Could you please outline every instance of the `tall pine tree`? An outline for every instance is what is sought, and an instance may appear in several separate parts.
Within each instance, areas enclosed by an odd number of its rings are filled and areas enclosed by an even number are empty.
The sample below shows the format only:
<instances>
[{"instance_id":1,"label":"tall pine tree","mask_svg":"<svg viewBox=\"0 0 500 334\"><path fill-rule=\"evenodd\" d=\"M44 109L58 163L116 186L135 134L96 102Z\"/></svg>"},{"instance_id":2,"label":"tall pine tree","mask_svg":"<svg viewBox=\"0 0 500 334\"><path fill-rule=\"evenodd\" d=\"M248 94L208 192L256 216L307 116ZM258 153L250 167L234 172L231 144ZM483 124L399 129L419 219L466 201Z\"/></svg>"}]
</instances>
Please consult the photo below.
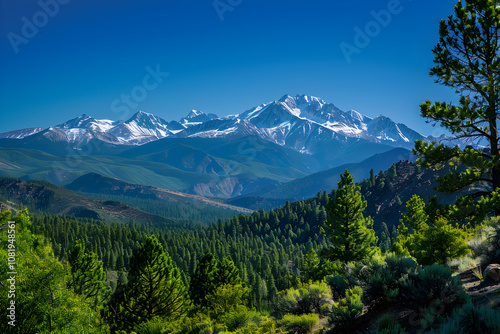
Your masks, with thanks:
<instances>
[{"instance_id":1,"label":"tall pine tree","mask_svg":"<svg viewBox=\"0 0 500 334\"><path fill-rule=\"evenodd\" d=\"M457 220L466 219L479 221L489 212L494 211L496 215L500 215L500 169L499 136L497 122L500 105L499 95L500 91L500 45L499 40L500 18L500 2L496 0L465 0L459 0L455 6L453 15L440 22L440 41L433 49L435 66L431 70L430 74L435 77L437 82L454 89L460 96L458 106L440 102L432 104L429 100L421 104L421 115L429 121L444 127L453 134L455 139L463 139L486 146L484 149L469 147L465 149L417 141L414 152L419 155L419 165L426 167L430 166L439 168L449 163L452 167L452 171L439 179L438 191L452 193L480 183L483 185L465 197L460 198L456 203L452 219ZM459 165L466 167L460 170Z\"/></svg>"},{"instance_id":2,"label":"tall pine tree","mask_svg":"<svg viewBox=\"0 0 500 334\"><path fill-rule=\"evenodd\" d=\"M165 252L157 238L153 235L147 238L143 246L135 251L132 257L128 277L128 283L117 291L117 306L115 306L115 316L123 328L132 328L137 325L150 320L155 317L175 319L184 313L189 302L187 290L182 281L180 272L171 259Z\"/></svg>"},{"instance_id":3,"label":"tall pine tree","mask_svg":"<svg viewBox=\"0 0 500 334\"><path fill-rule=\"evenodd\" d=\"M325 231L329 236L333 246L328 252L328 256L333 259L337 259L343 262L354 261L359 261L369 257L378 249L373 245L377 240L373 227L373 220L369 217L363 217L363 211L366 207L366 201L362 200L362 195L359 187L355 185L352 175L346 169L344 173L340 175L341 179L338 183L338 190L336 191L334 200L330 200L327 206L328 219L324 224Z\"/></svg>"}]
</instances>

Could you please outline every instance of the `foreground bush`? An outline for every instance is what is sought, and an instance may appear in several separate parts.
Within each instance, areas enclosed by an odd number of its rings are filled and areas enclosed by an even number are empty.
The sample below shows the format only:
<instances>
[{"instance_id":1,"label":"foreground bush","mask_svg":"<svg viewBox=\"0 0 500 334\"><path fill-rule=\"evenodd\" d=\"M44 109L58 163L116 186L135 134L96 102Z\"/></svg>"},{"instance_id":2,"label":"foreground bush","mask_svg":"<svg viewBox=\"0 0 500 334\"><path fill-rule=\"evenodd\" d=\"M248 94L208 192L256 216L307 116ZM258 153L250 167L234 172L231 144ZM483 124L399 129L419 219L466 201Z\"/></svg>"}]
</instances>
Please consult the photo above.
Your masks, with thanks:
<instances>
[{"instance_id":1,"label":"foreground bush","mask_svg":"<svg viewBox=\"0 0 500 334\"><path fill-rule=\"evenodd\" d=\"M454 311L452 315L436 330L433 330L429 333L436 334L446 334L450 333L461 334L471 333L492 334L500 333L500 311L484 307L478 307L468 302L464 307L458 310Z\"/></svg>"},{"instance_id":2,"label":"foreground bush","mask_svg":"<svg viewBox=\"0 0 500 334\"><path fill-rule=\"evenodd\" d=\"M386 257L374 257L366 262L357 264L353 270L353 274L357 277L363 289L363 298L365 303L378 304L388 304L396 300L399 293L400 285L402 280L407 277L409 273L414 272L418 266L414 259L407 257L399 256L390 252Z\"/></svg>"},{"instance_id":3,"label":"foreground bush","mask_svg":"<svg viewBox=\"0 0 500 334\"><path fill-rule=\"evenodd\" d=\"M332 313L329 319L330 323L335 325L335 327L345 331L352 330L355 326L355 319L360 316L363 310L363 304L361 298L363 294L363 290L358 286L351 289L347 289L345 293L346 297L339 300L339 302L335 304L332 310Z\"/></svg>"},{"instance_id":4,"label":"foreground bush","mask_svg":"<svg viewBox=\"0 0 500 334\"><path fill-rule=\"evenodd\" d=\"M319 316L316 314L306 314L300 315L286 314L283 318L282 322L286 330L291 331L291 333L302 334L306 334L311 333L313 327L317 325L319 321Z\"/></svg>"},{"instance_id":5,"label":"foreground bush","mask_svg":"<svg viewBox=\"0 0 500 334\"><path fill-rule=\"evenodd\" d=\"M279 315L290 314L299 315L312 313L321 314L325 314L327 306L332 303L332 297L330 289L326 283L313 283L311 284L303 284L297 289L293 288L279 292L276 298L274 306L275 313Z\"/></svg>"}]
</instances>

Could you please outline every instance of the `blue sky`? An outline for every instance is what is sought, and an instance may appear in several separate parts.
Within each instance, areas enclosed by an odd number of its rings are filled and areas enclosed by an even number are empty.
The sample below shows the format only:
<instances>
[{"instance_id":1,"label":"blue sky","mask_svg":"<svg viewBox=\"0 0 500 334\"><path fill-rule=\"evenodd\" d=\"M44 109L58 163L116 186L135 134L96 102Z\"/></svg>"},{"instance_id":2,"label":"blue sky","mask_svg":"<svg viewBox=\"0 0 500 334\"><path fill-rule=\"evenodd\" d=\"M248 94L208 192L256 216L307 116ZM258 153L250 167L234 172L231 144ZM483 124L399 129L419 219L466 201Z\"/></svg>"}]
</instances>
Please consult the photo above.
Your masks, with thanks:
<instances>
[{"instance_id":1,"label":"blue sky","mask_svg":"<svg viewBox=\"0 0 500 334\"><path fill-rule=\"evenodd\" d=\"M155 0L133 1L126 0L86 1L66 0L16 1L0 0L0 60L0 107L2 111L1 132L30 127L55 125L85 113L96 118L125 119L140 109L155 114L167 120L179 119L193 109L224 115L240 113L256 105L278 99L285 94L305 94L318 96L344 110L353 109L372 117L382 114L426 134L437 134L442 131L427 125L419 115L419 104L425 100L457 101L456 96L452 90L435 83L428 73L434 59L430 49L437 43L439 20L452 13L455 0L382 0L333 1L253 0ZM356 47L356 52L346 57L340 45ZM355 41L358 30L369 33L368 39ZM373 14L382 12L391 16L382 15L378 24ZM159 71L156 78L149 73Z\"/></svg>"}]
</instances>

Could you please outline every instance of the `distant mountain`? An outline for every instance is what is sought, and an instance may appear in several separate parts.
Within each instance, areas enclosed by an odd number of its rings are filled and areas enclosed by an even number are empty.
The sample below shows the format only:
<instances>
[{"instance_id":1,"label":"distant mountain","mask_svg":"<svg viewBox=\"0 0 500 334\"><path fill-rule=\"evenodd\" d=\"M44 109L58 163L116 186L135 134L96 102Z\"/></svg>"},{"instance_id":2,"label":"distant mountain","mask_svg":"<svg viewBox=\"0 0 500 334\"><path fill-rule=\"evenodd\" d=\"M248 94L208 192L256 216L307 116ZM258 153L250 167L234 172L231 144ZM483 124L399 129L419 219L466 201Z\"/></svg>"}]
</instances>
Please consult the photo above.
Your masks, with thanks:
<instances>
[{"instance_id":1,"label":"distant mountain","mask_svg":"<svg viewBox=\"0 0 500 334\"><path fill-rule=\"evenodd\" d=\"M302 95L291 96L286 94L281 99L260 105L240 114L223 117L194 110L178 121L167 121L159 117L142 111L138 112L125 121L98 120L86 114L48 129L38 128L21 130L0 134L0 146L29 148L37 142L43 143L41 150L48 146L51 153L72 149L83 151L90 143L97 148L92 150L92 154L110 154L109 145L121 146L140 145L168 137L184 138L189 137L212 138L238 138L250 136L256 136L299 152L314 155L335 150L335 155L341 155L350 150L352 146L371 146L382 145L371 154L383 152L386 146L411 148L416 139L427 139L404 124L398 124L383 116L372 118L365 116L354 110L342 111L334 105L314 96ZM14 142L5 139L25 139L37 134L46 138ZM332 159L328 165L338 164L342 159ZM361 155L358 162L370 155ZM116 152L122 152L124 148L116 148ZM53 147L66 145L65 149ZM102 145L106 146L104 150L98 148Z\"/></svg>"},{"instance_id":2,"label":"distant mountain","mask_svg":"<svg viewBox=\"0 0 500 334\"><path fill-rule=\"evenodd\" d=\"M193 206L216 207L232 210L234 214L241 213L251 213L252 210L225 204L224 202L193 195L177 192L170 191L165 189L149 186L145 186L122 181L114 178L107 177L94 173L90 173L80 177L65 187L67 189L78 192L90 193L108 195L114 195L151 200L158 200L173 203L181 203Z\"/></svg>"},{"instance_id":3,"label":"distant mountain","mask_svg":"<svg viewBox=\"0 0 500 334\"><path fill-rule=\"evenodd\" d=\"M31 180L45 180L60 185L69 184L84 174L95 173L129 182L210 197L227 198L238 196L257 191L268 191L281 184L309 174L310 157L260 139L253 141L242 139L225 139L209 140L198 138L177 139L172 137L169 142L172 146L161 147L166 142L158 141L150 143L153 147L145 146L138 147L125 156L108 156L104 155L78 156L52 155L38 150L14 148L0 148L0 175ZM159 150L155 152L154 145L158 145ZM192 145L199 145L196 147L187 147Z\"/></svg>"},{"instance_id":4,"label":"distant mountain","mask_svg":"<svg viewBox=\"0 0 500 334\"><path fill-rule=\"evenodd\" d=\"M196 125L176 134L177 137L201 137L208 138L233 137L254 135L300 152L312 154L318 153L324 143L332 142L345 143L353 140L364 141L396 147L412 148L414 140L426 138L403 124L397 124L388 118L381 115L372 119L353 110L344 112L331 103L327 103L316 97L304 95L289 96L285 95L279 100L264 104L249 110L241 114L208 121Z\"/></svg>"},{"instance_id":5,"label":"distant mountain","mask_svg":"<svg viewBox=\"0 0 500 334\"><path fill-rule=\"evenodd\" d=\"M405 203L410 200L413 195L419 195L424 201L428 202L431 197L437 196L439 203L446 204L450 204L454 203L457 197L466 193L468 191L463 191L458 193L448 194L436 192L433 188L438 185L436 179L441 176L449 172L449 168L444 168L436 171L417 167L415 163L407 160L403 160L395 164L396 176L392 175L387 171L376 176L375 185L370 186L367 181L360 182L361 187L364 197L367 202L367 206L364 212L364 216L371 216L374 220L374 227L377 231L383 221L388 225L389 229L398 224L401 217L401 212L406 212Z\"/></svg>"},{"instance_id":6,"label":"distant mountain","mask_svg":"<svg viewBox=\"0 0 500 334\"><path fill-rule=\"evenodd\" d=\"M300 178L279 186L271 191L261 195L263 198L282 199L293 201L301 200L314 197L319 190L326 190L329 194L332 190L337 188L337 183L340 179L340 176L347 168L353 176L355 182L359 182L369 177L370 170L373 169L375 173L388 169L391 165L401 161L415 161L417 157L413 155L410 151L402 148L396 148L384 153L377 154L359 163L346 164Z\"/></svg>"},{"instance_id":7,"label":"distant mountain","mask_svg":"<svg viewBox=\"0 0 500 334\"><path fill-rule=\"evenodd\" d=\"M0 133L0 139L6 138L7 139L21 139L25 137L30 136L39 132L45 130L45 128L28 128L26 129L16 130L8 132L2 133Z\"/></svg>"},{"instance_id":8,"label":"distant mountain","mask_svg":"<svg viewBox=\"0 0 500 334\"><path fill-rule=\"evenodd\" d=\"M297 178L345 164L360 162L375 155L387 152L396 147L412 148L414 140L426 138L403 124L399 124L384 116L370 118L354 110L344 111L317 97L307 95L284 96L278 100L263 104L238 114L223 117L194 110L178 121L168 121L141 110L125 121L99 120L85 114L53 127L27 129L0 134L0 145L5 151L0 153L0 163L8 167L0 175L45 180L61 185L70 183L86 173L96 173L126 181L204 196L228 199L240 196L259 196ZM290 194L287 189L282 195L271 195L277 199L290 195L296 198L300 194ZM39 151L55 156L49 162ZM11 150L16 150L18 154L11 154Z\"/></svg>"},{"instance_id":9,"label":"distant mountain","mask_svg":"<svg viewBox=\"0 0 500 334\"><path fill-rule=\"evenodd\" d=\"M211 113L207 114L206 114L200 111L194 110L192 110L188 115L180 120L180 124L187 128L187 127L204 123L213 119L217 119L219 117L216 115Z\"/></svg>"},{"instance_id":10,"label":"distant mountain","mask_svg":"<svg viewBox=\"0 0 500 334\"><path fill-rule=\"evenodd\" d=\"M133 221L140 223L145 223L149 222L161 227L174 227L179 224L173 220L150 214L116 201L102 201L93 199L79 195L71 191L46 182L32 181L24 181L11 178L6 178L0 177L0 192L7 200L10 207L15 203L20 207L28 207L32 210L55 214L85 218L89 218L112 222L120 221L125 222Z\"/></svg>"}]
</instances>

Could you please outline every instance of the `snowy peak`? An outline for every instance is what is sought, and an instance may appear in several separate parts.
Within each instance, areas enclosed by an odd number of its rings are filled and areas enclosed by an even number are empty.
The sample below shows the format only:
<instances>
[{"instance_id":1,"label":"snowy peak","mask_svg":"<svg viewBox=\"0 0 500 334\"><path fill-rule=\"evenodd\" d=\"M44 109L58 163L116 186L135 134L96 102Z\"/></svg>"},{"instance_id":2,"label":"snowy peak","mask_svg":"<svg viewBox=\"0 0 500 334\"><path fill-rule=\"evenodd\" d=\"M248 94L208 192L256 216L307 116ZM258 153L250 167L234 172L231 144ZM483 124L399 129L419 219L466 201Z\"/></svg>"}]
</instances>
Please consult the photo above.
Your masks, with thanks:
<instances>
[{"instance_id":1,"label":"snowy peak","mask_svg":"<svg viewBox=\"0 0 500 334\"><path fill-rule=\"evenodd\" d=\"M118 123L110 120L97 120L90 116L83 114L83 115L56 126L57 128L66 129L88 129L94 131L101 132L105 132Z\"/></svg>"},{"instance_id":2,"label":"snowy peak","mask_svg":"<svg viewBox=\"0 0 500 334\"><path fill-rule=\"evenodd\" d=\"M22 139L45 130L45 128L28 128L26 129L16 130L3 133L0 133L0 139Z\"/></svg>"},{"instance_id":3,"label":"snowy peak","mask_svg":"<svg viewBox=\"0 0 500 334\"><path fill-rule=\"evenodd\" d=\"M357 140L366 140L373 143L380 143L397 147L411 147L416 139L428 139L403 124L398 124L382 115L372 119L354 110L343 111L333 104L311 95L286 95L277 100L262 104L242 113L219 118L216 114L207 114L198 110L192 110L179 121L168 121L147 112L139 111L126 121L98 120L85 114L48 130L46 135L58 140L64 140L70 142L87 141L95 139L122 145L139 145L166 137L233 137L253 135L301 152L313 153L330 141L337 141L342 145L348 141ZM44 129L28 129L8 133L0 134L0 138L23 138L39 132Z\"/></svg>"},{"instance_id":4,"label":"snowy peak","mask_svg":"<svg viewBox=\"0 0 500 334\"><path fill-rule=\"evenodd\" d=\"M168 123L168 122L159 117L149 113L147 113L143 111L139 111L133 115L130 119L125 122L126 124L130 124L134 123L139 126L143 127L152 128L160 126L158 127L166 127Z\"/></svg>"},{"instance_id":5,"label":"snowy peak","mask_svg":"<svg viewBox=\"0 0 500 334\"><path fill-rule=\"evenodd\" d=\"M181 117L180 123L187 127L203 123L209 121L213 119L217 119L219 117L216 115L211 113L207 114L201 111L195 110L194 109L190 111L190 112L186 117L182 118Z\"/></svg>"}]
</instances>

